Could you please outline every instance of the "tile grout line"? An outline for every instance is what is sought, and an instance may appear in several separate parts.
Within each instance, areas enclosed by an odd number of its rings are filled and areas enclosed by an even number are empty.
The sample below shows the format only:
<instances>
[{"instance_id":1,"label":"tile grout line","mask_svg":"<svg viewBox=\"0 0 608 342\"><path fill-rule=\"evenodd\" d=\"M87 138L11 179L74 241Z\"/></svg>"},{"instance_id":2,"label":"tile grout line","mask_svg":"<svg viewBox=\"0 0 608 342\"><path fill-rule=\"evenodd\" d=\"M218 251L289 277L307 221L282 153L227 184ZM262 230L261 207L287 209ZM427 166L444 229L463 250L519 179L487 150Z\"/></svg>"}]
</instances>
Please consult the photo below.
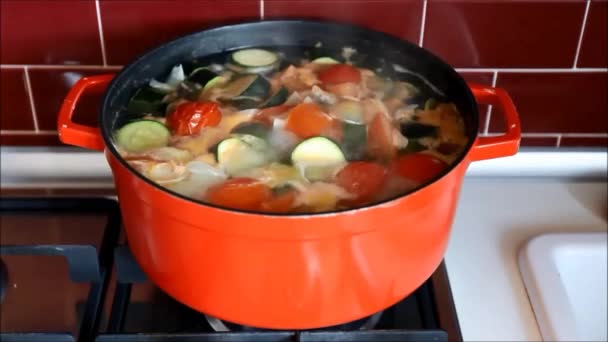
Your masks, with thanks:
<instances>
[{"instance_id":1,"label":"tile grout line","mask_svg":"<svg viewBox=\"0 0 608 342\"><path fill-rule=\"evenodd\" d=\"M260 20L264 20L265 16L264 10L265 10L264 6L265 8L264 0L259 0L259 6Z\"/></svg>"},{"instance_id":2,"label":"tile grout line","mask_svg":"<svg viewBox=\"0 0 608 342\"><path fill-rule=\"evenodd\" d=\"M492 105L488 105L488 107L486 113L486 119L484 125L484 129L483 133L487 135L489 131L490 122L492 114ZM492 82L491 87L496 87L497 78L498 76L498 72L494 71L492 78Z\"/></svg>"},{"instance_id":3,"label":"tile grout line","mask_svg":"<svg viewBox=\"0 0 608 342\"><path fill-rule=\"evenodd\" d=\"M58 131L50 130L41 130L37 131L29 130L0 130L0 134L5 135L54 135L58 134Z\"/></svg>"},{"instance_id":4,"label":"tile grout line","mask_svg":"<svg viewBox=\"0 0 608 342\"><path fill-rule=\"evenodd\" d=\"M418 45L421 47L423 46L424 38L424 34L426 23L426 22L427 0L424 0L423 3L422 10L421 23L419 37L419 41Z\"/></svg>"},{"instance_id":5,"label":"tile grout line","mask_svg":"<svg viewBox=\"0 0 608 342\"><path fill-rule=\"evenodd\" d=\"M487 73L499 72L504 73L587 73L601 73L608 72L608 68L578 68L574 69L570 68L455 68L456 72ZM42 69L100 69L117 70L124 67L121 65L90 65L68 64L0 64L0 69L22 69L26 67L33 70Z\"/></svg>"},{"instance_id":6,"label":"tile grout line","mask_svg":"<svg viewBox=\"0 0 608 342\"><path fill-rule=\"evenodd\" d=\"M574 73L597 72L608 72L608 68L546 68L454 68L458 72L490 72L513 73Z\"/></svg>"},{"instance_id":7,"label":"tile grout line","mask_svg":"<svg viewBox=\"0 0 608 342\"><path fill-rule=\"evenodd\" d=\"M573 65L572 69L577 69L577 66L581 48L586 27L586 25L588 14L590 8L591 2L590 0L586 0L586 5L582 22L575 54Z\"/></svg>"},{"instance_id":8,"label":"tile grout line","mask_svg":"<svg viewBox=\"0 0 608 342\"><path fill-rule=\"evenodd\" d=\"M37 114L35 106L33 91L32 90L28 67L24 67L24 77L25 85L28 96L31 111L33 120L34 128L35 132L40 132L37 118Z\"/></svg>"},{"instance_id":9,"label":"tile grout line","mask_svg":"<svg viewBox=\"0 0 608 342\"><path fill-rule=\"evenodd\" d=\"M103 31L103 27L101 18L101 14L99 0L95 0L96 13L98 28L100 44L102 59L103 66L107 66L107 59L106 52L104 35Z\"/></svg>"},{"instance_id":10,"label":"tile grout line","mask_svg":"<svg viewBox=\"0 0 608 342\"><path fill-rule=\"evenodd\" d=\"M522 137L533 138L588 138L608 138L608 133L556 133L522 133ZM57 134L57 130L41 130L37 131L31 130L0 130L0 134L15 135L22 135L35 134L46 135ZM488 133L488 136L499 135L504 133Z\"/></svg>"},{"instance_id":11,"label":"tile grout line","mask_svg":"<svg viewBox=\"0 0 608 342\"><path fill-rule=\"evenodd\" d=\"M21 64L0 64L0 69L18 69L27 68L33 70L58 69L80 69L84 70L91 69L97 69L118 70L124 67L121 65L90 65L68 64L64 64L56 65L52 64L46 65L41 64L37 65Z\"/></svg>"}]
</instances>

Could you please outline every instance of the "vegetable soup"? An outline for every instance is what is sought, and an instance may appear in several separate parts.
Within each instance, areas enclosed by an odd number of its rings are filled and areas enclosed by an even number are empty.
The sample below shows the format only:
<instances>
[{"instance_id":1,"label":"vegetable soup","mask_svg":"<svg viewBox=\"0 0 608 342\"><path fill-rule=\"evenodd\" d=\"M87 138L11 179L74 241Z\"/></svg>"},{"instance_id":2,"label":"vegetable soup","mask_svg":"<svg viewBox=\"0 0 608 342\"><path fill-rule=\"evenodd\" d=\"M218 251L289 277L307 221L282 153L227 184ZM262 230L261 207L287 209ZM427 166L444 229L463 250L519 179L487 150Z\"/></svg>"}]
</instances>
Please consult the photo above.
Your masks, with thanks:
<instances>
[{"instance_id":1,"label":"vegetable soup","mask_svg":"<svg viewBox=\"0 0 608 342\"><path fill-rule=\"evenodd\" d=\"M346 48L333 51L316 46L294 57L281 49L267 48L245 49L175 65L165 77L154 79L136 91L125 110L129 121L114 133L114 142L121 156L146 178L172 191L196 200L228 208L269 213L313 213L356 208L387 200L407 193L432 180L447 169L463 152L468 142L463 120L456 107L433 84L397 65L383 61L361 62L353 49Z\"/></svg>"}]
</instances>

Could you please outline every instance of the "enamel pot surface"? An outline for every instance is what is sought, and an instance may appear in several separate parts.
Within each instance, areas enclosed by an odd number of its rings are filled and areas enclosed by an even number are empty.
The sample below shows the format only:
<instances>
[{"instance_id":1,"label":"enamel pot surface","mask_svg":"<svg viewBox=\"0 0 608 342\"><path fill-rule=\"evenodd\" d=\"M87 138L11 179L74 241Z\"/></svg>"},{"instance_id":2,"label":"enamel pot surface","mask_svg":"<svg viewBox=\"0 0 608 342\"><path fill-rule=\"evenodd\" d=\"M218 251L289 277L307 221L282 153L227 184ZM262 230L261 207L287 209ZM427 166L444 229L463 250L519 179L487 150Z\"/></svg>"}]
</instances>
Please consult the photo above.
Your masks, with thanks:
<instances>
[{"instance_id":1,"label":"enamel pot surface","mask_svg":"<svg viewBox=\"0 0 608 342\"><path fill-rule=\"evenodd\" d=\"M469 164L473 161L513 155L517 152L521 133L517 112L507 93L501 89L465 83L455 70L427 51L412 44L384 34L353 26L323 22L283 20L246 23L221 27L195 33L167 43L143 55L116 75L103 75L82 78L71 90L64 101L58 120L59 136L64 143L104 151L112 170L130 249L143 270L155 284L179 301L199 311L221 319L250 326L279 329L305 329L336 325L371 315L398 302L418 288L434 271L444 256L463 178ZM423 76L447 95L463 115L470 140L466 150L450 169L412 193L381 203L358 209L320 214L272 215L245 212L221 208L188 199L158 186L142 177L120 157L112 142L112 132L125 121L119 114L137 88L154 78L164 74L174 65L194 58L246 47L312 47L320 42L325 46L355 48L359 53L377 54ZM98 127L82 126L70 120L80 96L102 86L106 88ZM502 136L478 137L478 104L490 104L504 115L507 130Z\"/></svg>"}]
</instances>

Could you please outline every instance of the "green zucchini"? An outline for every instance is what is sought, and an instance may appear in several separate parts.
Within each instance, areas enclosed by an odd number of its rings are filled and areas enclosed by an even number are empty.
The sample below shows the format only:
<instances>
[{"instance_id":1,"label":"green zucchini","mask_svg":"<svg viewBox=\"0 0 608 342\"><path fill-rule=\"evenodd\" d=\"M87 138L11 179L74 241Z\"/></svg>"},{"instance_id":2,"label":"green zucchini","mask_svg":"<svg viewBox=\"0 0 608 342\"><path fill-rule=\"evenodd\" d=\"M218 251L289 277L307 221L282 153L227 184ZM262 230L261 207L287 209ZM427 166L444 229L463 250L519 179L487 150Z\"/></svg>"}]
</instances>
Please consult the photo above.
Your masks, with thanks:
<instances>
[{"instance_id":1,"label":"green zucchini","mask_svg":"<svg viewBox=\"0 0 608 342\"><path fill-rule=\"evenodd\" d=\"M331 107L331 112L342 120L349 123L358 124L362 124L364 121L364 112L363 108L359 102L351 100L343 100Z\"/></svg>"},{"instance_id":2,"label":"green zucchini","mask_svg":"<svg viewBox=\"0 0 608 342\"><path fill-rule=\"evenodd\" d=\"M293 164L300 172L304 177L311 181L327 180L332 178L335 171L340 168L347 162L343 152L337 144L328 138L318 136L307 139L296 146L291 155L291 159Z\"/></svg>"},{"instance_id":3,"label":"green zucchini","mask_svg":"<svg viewBox=\"0 0 608 342\"><path fill-rule=\"evenodd\" d=\"M254 121L248 121L240 124L233 128L231 131L232 134L246 134L250 135L266 140L270 131L270 127L260 122Z\"/></svg>"},{"instance_id":4,"label":"green zucchini","mask_svg":"<svg viewBox=\"0 0 608 342\"><path fill-rule=\"evenodd\" d=\"M143 87L138 89L130 100L127 106L127 111L133 114L163 114L167 104L162 101L165 96L166 95L159 92L148 86Z\"/></svg>"},{"instance_id":5,"label":"green zucchini","mask_svg":"<svg viewBox=\"0 0 608 342\"><path fill-rule=\"evenodd\" d=\"M227 82L228 79L226 77L220 76L216 76L207 82L203 88L203 91L219 86Z\"/></svg>"},{"instance_id":6,"label":"green zucchini","mask_svg":"<svg viewBox=\"0 0 608 342\"><path fill-rule=\"evenodd\" d=\"M400 124L400 130L401 134L408 138L436 137L439 133L439 127L427 124L412 121L408 122L404 122Z\"/></svg>"},{"instance_id":7,"label":"green zucchini","mask_svg":"<svg viewBox=\"0 0 608 342\"><path fill-rule=\"evenodd\" d=\"M119 129L115 135L117 143L120 147L130 152L142 152L148 149L162 147L167 145L171 134L169 130L160 122L152 120L139 120L127 124Z\"/></svg>"},{"instance_id":8,"label":"green zucchini","mask_svg":"<svg viewBox=\"0 0 608 342\"><path fill-rule=\"evenodd\" d=\"M253 98L262 99L267 97L270 90L270 83L264 77L257 75L245 75L247 76L242 76L228 83L222 92L220 99L229 100L240 97L243 98Z\"/></svg>"},{"instance_id":9,"label":"green zucchini","mask_svg":"<svg viewBox=\"0 0 608 342\"><path fill-rule=\"evenodd\" d=\"M280 58L276 53L262 49L253 48L251 49L246 49L237 51L232 54L230 58L230 61L227 65L228 68L239 73L251 73L249 74L266 73L278 69L280 62Z\"/></svg>"},{"instance_id":10,"label":"green zucchini","mask_svg":"<svg viewBox=\"0 0 608 342\"><path fill-rule=\"evenodd\" d=\"M341 49L327 49L321 46L316 46L310 50L308 54L311 61L316 62L316 60L326 61L333 60L338 63L342 63L346 62Z\"/></svg>"},{"instance_id":11,"label":"green zucchini","mask_svg":"<svg viewBox=\"0 0 608 342\"><path fill-rule=\"evenodd\" d=\"M343 150L347 160L351 161L356 160L361 160L365 157L367 150L367 127L366 125L343 122L343 138L341 146Z\"/></svg>"},{"instance_id":12,"label":"green zucchini","mask_svg":"<svg viewBox=\"0 0 608 342\"><path fill-rule=\"evenodd\" d=\"M193 83L195 83L202 87L203 91L207 90L218 85L222 84L226 82L226 77L221 76L209 69L209 67L202 67L196 69L188 76L187 81Z\"/></svg>"},{"instance_id":13,"label":"green zucchini","mask_svg":"<svg viewBox=\"0 0 608 342\"><path fill-rule=\"evenodd\" d=\"M433 110L437 107L438 103L436 99L432 98L428 98L430 99L426 100L424 107L425 110Z\"/></svg>"},{"instance_id":14,"label":"green zucchini","mask_svg":"<svg viewBox=\"0 0 608 342\"><path fill-rule=\"evenodd\" d=\"M281 86L271 97L260 105L260 108L263 108L272 107L284 104L287 99L289 95L289 92L287 88L283 86Z\"/></svg>"},{"instance_id":15,"label":"green zucchini","mask_svg":"<svg viewBox=\"0 0 608 342\"><path fill-rule=\"evenodd\" d=\"M176 92L179 97L187 99L191 101L196 101L198 98L203 88L202 86L197 83L192 82L188 81L182 81L177 87Z\"/></svg>"},{"instance_id":16,"label":"green zucchini","mask_svg":"<svg viewBox=\"0 0 608 342\"><path fill-rule=\"evenodd\" d=\"M229 175L234 175L246 170L262 166L272 161L272 155L270 147L265 140L249 134L235 134L223 140L217 145L216 158L221 168Z\"/></svg>"},{"instance_id":17,"label":"green zucchini","mask_svg":"<svg viewBox=\"0 0 608 342\"><path fill-rule=\"evenodd\" d=\"M340 62L330 57L320 57L318 58L314 58L316 59L312 60L312 63L325 64L339 64Z\"/></svg>"},{"instance_id":18,"label":"green zucchini","mask_svg":"<svg viewBox=\"0 0 608 342\"><path fill-rule=\"evenodd\" d=\"M256 97L236 97L228 101L231 105L235 106L238 110L243 110L256 108L258 107L260 103L260 99Z\"/></svg>"}]
</instances>

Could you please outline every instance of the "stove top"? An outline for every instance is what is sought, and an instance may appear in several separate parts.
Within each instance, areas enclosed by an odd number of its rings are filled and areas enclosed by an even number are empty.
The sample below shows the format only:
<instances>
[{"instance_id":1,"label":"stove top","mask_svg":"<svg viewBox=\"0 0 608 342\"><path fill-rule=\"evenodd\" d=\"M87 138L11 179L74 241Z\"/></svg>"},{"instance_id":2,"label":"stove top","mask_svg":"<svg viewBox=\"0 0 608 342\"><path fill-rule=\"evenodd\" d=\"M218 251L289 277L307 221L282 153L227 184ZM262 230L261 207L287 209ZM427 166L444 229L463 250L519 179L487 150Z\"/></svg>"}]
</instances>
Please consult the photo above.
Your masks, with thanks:
<instances>
[{"instance_id":1,"label":"stove top","mask_svg":"<svg viewBox=\"0 0 608 342\"><path fill-rule=\"evenodd\" d=\"M462 341L445 268L443 262L430 279L412 294L397 304L370 317L336 326L302 331L281 331L253 328L219 320L196 311L174 300L151 283L135 262L122 234L120 214L117 202L103 198L60 198L56 197L34 198L4 197L0 199L0 302L0 341L86 341L106 342L189 341L410 341Z\"/></svg>"}]
</instances>

